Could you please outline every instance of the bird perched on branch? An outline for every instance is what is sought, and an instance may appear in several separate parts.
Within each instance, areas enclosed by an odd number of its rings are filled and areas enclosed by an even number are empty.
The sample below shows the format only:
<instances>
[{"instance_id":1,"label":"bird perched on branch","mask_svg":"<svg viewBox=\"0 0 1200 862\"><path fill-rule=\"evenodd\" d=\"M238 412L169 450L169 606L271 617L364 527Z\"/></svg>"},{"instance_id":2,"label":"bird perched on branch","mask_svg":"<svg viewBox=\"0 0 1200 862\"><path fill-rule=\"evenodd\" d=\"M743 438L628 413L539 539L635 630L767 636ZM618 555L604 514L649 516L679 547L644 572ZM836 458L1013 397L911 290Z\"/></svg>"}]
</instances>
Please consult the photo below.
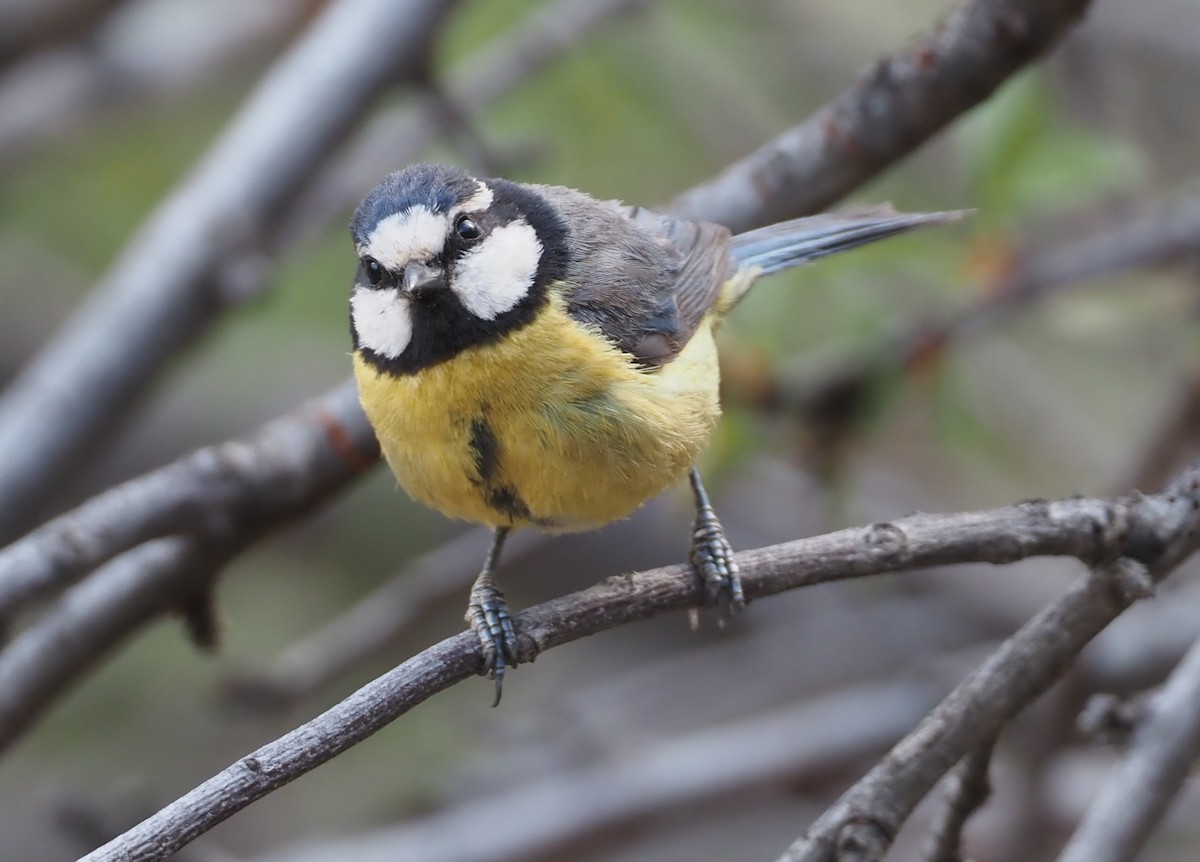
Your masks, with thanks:
<instances>
[{"instance_id":1,"label":"bird perched on branch","mask_svg":"<svg viewBox=\"0 0 1200 862\"><path fill-rule=\"evenodd\" d=\"M889 209L798 219L735 235L717 224L681 220L562 187L477 178L458 168L420 163L386 177L363 199L350 224L359 262L350 300L354 368L361 400L398 482L411 496L449 516L491 526L495 537L470 595L467 619L479 638L499 702L505 670L516 662L516 636L495 572L505 538L516 527L558 532L592 529L627 516L644 502L688 474L696 507L689 559L704 587L705 601L733 611L745 603L736 563L694 463L718 421L718 367L713 328L759 277L919 226L954 219L954 214L899 214Z\"/></svg>"}]
</instances>

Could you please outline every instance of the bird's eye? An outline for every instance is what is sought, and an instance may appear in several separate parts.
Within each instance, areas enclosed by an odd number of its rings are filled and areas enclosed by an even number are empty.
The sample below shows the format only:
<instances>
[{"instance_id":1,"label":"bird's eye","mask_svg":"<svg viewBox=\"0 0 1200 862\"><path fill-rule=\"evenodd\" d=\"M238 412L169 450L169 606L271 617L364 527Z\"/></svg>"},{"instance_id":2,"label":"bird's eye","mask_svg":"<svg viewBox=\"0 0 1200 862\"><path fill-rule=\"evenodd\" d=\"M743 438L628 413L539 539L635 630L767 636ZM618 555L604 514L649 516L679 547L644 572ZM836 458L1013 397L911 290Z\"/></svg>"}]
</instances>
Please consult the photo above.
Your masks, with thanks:
<instances>
[{"instance_id":1,"label":"bird's eye","mask_svg":"<svg viewBox=\"0 0 1200 862\"><path fill-rule=\"evenodd\" d=\"M363 260L363 264L369 283L373 286L377 286L382 282L384 275L384 270L381 264L373 258L366 256Z\"/></svg>"},{"instance_id":2,"label":"bird's eye","mask_svg":"<svg viewBox=\"0 0 1200 862\"><path fill-rule=\"evenodd\" d=\"M472 241L479 238L481 234L480 228L467 216L461 216L457 221L455 225L455 231L460 238L466 241Z\"/></svg>"}]
</instances>

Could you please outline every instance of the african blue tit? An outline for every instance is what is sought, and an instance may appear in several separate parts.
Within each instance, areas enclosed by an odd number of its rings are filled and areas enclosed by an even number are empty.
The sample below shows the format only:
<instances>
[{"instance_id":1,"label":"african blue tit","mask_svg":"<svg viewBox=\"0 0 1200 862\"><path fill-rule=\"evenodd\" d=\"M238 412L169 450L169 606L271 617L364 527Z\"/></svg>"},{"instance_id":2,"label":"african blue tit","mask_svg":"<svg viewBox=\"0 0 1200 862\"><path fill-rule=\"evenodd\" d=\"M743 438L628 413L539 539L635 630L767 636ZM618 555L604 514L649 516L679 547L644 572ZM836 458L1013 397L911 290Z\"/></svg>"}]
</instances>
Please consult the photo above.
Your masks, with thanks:
<instances>
[{"instance_id":1,"label":"african blue tit","mask_svg":"<svg viewBox=\"0 0 1200 862\"><path fill-rule=\"evenodd\" d=\"M467 619L479 638L498 703L505 670L516 663L516 632L494 574L505 538L516 527L561 533L596 528L628 514L687 474L697 506L689 556L709 603L736 610L746 601L732 553L694 464L718 421L718 365L713 328L758 277L948 217L944 214L902 215L885 209L856 215L805 217L736 235L716 224L682 220L561 187L476 178L456 167L417 164L385 177L361 202L350 225L359 261L350 301L354 369L363 406L398 482L411 496L449 516L493 527L494 541L471 591Z\"/></svg>"}]
</instances>

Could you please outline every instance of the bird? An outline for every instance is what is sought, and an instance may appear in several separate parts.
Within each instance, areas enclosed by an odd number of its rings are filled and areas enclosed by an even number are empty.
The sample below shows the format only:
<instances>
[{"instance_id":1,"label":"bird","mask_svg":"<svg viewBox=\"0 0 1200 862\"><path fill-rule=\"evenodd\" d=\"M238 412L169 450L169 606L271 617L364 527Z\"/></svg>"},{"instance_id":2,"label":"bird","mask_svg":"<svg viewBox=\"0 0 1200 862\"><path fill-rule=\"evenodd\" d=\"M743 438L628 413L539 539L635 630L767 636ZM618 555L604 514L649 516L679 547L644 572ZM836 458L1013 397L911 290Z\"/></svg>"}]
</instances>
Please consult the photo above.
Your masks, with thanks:
<instances>
[{"instance_id":1,"label":"bird","mask_svg":"<svg viewBox=\"0 0 1200 862\"><path fill-rule=\"evenodd\" d=\"M627 516L648 500L688 476L696 511L688 558L703 588L703 601L729 614L745 605L745 593L734 557L695 464L720 418L718 357L713 329L760 277L917 227L957 218L957 213L898 213L889 207L789 220L735 235L720 224L680 218L559 186L476 177L462 167L415 163L388 175L368 192L352 216L350 230L358 261L350 296L352 359L360 400L397 482L411 497L450 517L491 527L492 542L470 592L466 618L479 640L485 673L495 682L494 706L499 703L506 670L517 665L517 630L495 575L506 537L517 528L559 533L594 529Z\"/></svg>"}]
</instances>

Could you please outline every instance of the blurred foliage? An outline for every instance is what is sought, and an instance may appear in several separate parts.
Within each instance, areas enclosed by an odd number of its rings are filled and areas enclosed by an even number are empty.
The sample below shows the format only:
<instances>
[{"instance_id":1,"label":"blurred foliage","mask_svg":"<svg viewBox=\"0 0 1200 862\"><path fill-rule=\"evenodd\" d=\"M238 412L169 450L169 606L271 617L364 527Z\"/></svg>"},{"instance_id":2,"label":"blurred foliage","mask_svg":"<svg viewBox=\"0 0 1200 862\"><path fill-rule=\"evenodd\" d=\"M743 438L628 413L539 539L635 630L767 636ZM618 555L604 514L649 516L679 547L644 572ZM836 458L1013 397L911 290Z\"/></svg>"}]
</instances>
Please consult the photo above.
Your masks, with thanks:
<instances>
[{"instance_id":1,"label":"blurred foliage","mask_svg":"<svg viewBox=\"0 0 1200 862\"><path fill-rule=\"evenodd\" d=\"M1042 73L1034 68L1017 77L962 124L959 133L969 171L969 189L983 226L1009 230L1034 218L1081 210L1101 203L1108 195L1132 193L1146 178L1145 156L1130 142L1064 121L1052 95L1042 82Z\"/></svg>"}]
</instances>

